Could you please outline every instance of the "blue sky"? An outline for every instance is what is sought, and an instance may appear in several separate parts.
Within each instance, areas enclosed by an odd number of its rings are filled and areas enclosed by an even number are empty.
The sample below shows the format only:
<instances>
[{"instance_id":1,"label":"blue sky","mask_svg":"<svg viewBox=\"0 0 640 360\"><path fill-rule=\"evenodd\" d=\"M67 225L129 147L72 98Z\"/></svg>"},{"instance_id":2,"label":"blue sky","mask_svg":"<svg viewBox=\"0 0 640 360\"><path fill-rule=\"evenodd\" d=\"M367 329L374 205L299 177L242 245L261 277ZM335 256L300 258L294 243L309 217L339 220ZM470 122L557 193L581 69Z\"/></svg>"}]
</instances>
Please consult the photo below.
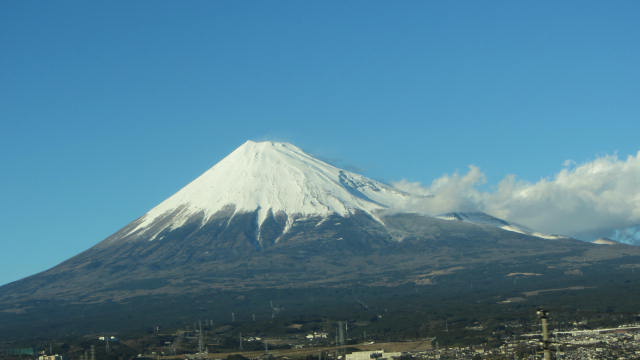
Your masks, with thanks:
<instances>
[{"instance_id":1,"label":"blue sky","mask_svg":"<svg viewBox=\"0 0 640 360\"><path fill-rule=\"evenodd\" d=\"M41 271L95 244L163 200L248 139L273 139L293 142L312 153L386 182L404 179L428 184L445 173L465 172L471 163L483 170L489 189L510 173L530 182L555 175L567 158L582 163L607 154L633 155L639 150L640 28L637 24L638 1L528 1L459 1L453 2L403 1L112 1L106 2L21 0L0 3L0 176L1 284Z\"/></svg>"}]
</instances>

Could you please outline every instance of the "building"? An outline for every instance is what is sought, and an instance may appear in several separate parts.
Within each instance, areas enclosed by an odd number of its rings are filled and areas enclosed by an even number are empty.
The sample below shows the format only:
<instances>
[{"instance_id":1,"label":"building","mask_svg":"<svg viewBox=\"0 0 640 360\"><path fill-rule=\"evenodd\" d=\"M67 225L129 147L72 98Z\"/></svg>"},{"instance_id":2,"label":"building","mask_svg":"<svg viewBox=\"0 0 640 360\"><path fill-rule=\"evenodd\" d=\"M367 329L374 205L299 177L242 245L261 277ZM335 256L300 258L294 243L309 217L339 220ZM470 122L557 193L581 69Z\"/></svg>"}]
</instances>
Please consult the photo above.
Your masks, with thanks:
<instances>
[{"instance_id":1,"label":"building","mask_svg":"<svg viewBox=\"0 0 640 360\"><path fill-rule=\"evenodd\" d=\"M58 354L54 355L40 355L38 358L38 360L63 360L63 358L61 355L57 355Z\"/></svg>"},{"instance_id":2,"label":"building","mask_svg":"<svg viewBox=\"0 0 640 360\"><path fill-rule=\"evenodd\" d=\"M398 358L403 354L399 352L391 352L385 353L384 350L377 350L375 351L364 351L354 352L346 355L346 360L391 360L395 358Z\"/></svg>"}]
</instances>

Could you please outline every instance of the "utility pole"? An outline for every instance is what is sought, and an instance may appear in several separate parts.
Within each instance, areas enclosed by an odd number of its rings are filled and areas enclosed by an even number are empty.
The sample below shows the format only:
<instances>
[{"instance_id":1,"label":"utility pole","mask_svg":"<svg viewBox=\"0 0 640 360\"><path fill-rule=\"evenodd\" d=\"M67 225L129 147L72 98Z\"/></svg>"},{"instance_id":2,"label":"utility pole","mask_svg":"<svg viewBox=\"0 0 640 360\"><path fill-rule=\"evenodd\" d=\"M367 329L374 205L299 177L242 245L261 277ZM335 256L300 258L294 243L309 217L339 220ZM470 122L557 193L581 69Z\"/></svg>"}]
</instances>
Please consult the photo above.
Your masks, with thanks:
<instances>
[{"instance_id":1,"label":"utility pole","mask_svg":"<svg viewBox=\"0 0 640 360\"><path fill-rule=\"evenodd\" d=\"M345 329L344 327L345 333L345 338L348 339L349 337L348 332L349 330L348 325L348 321L346 321L345 324Z\"/></svg>"},{"instance_id":2,"label":"utility pole","mask_svg":"<svg viewBox=\"0 0 640 360\"><path fill-rule=\"evenodd\" d=\"M542 331L542 340L543 352L544 360L551 360L551 348L550 350L551 341L549 340L548 319L548 312L540 307L536 313L541 321Z\"/></svg>"},{"instance_id":3,"label":"utility pole","mask_svg":"<svg viewBox=\"0 0 640 360\"><path fill-rule=\"evenodd\" d=\"M203 351L203 335L202 324L200 320L199 323L199 329L198 348L198 352L201 354Z\"/></svg>"}]
</instances>

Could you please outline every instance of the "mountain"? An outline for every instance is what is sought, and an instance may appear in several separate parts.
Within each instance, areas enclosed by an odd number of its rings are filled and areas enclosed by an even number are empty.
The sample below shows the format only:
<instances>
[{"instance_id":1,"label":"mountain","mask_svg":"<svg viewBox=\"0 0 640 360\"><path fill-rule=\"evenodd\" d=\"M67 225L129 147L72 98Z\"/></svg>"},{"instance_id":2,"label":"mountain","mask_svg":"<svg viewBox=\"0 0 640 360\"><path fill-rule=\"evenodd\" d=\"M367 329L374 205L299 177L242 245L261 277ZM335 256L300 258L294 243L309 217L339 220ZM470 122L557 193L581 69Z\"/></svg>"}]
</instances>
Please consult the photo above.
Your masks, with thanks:
<instances>
[{"instance_id":1,"label":"mountain","mask_svg":"<svg viewBox=\"0 0 640 360\"><path fill-rule=\"evenodd\" d=\"M287 143L248 141L192 182L102 244L107 245L123 241L149 241L160 240L167 233L189 224L202 228L221 217L230 218L256 212L255 233L256 246L261 247L264 242L276 242L281 234L286 234L296 220L313 217L326 218L331 215L348 216L361 213L379 221L378 211L391 208L406 201L409 195L386 185L357 174L340 169L314 158L295 146ZM277 224L277 231L262 231L273 223Z\"/></svg>"},{"instance_id":2,"label":"mountain","mask_svg":"<svg viewBox=\"0 0 640 360\"><path fill-rule=\"evenodd\" d=\"M46 271L0 287L0 325L0 336L21 336L48 331L58 333L95 331L185 321L197 316L220 319L239 309L247 313L264 311L265 296L275 297L291 311L290 316L306 316L323 310L323 315L350 308L340 316L353 316L356 303L363 318L371 319L371 311L386 311L411 300L427 317L440 312L457 313L478 302L497 310L505 309L504 300L515 294L551 286L555 288L589 286L609 289L606 295L621 298L619 291L635 291L633 268L640 258L640 248L628 246L604 247L567 238L543 235L482 213L453 213L437 217L403 212L406 202L416 202L416 197L375 180L332 166L287 143L248 141L165 201L98 244ZM538 274L518 282L511 278L519 274ZM625 280L632 281L614 291L609 288ZM407 310L389 311L389 320ZM362 306L364 300L378 306ZM622 298L633 298L628 292ZM405 321L388 325L400 326ZM481 283L481 290L472 286Z\"/></svg>"},{"instance_id":3,"label":"mountain","mask_svg":"<svg viewBox=\"0 0 640 360\"><path fill-rule=\"evenodd\" d=\"M476 224L494 226L499 228L505 230L551 240L554 239L566 239L570 237L553 234L545 234L530 229L522 225L511 223L505 220L497 218L482 212L453 212L435 216L439 219L454 221L459 221Z\"/></svg>"}]
</instances>

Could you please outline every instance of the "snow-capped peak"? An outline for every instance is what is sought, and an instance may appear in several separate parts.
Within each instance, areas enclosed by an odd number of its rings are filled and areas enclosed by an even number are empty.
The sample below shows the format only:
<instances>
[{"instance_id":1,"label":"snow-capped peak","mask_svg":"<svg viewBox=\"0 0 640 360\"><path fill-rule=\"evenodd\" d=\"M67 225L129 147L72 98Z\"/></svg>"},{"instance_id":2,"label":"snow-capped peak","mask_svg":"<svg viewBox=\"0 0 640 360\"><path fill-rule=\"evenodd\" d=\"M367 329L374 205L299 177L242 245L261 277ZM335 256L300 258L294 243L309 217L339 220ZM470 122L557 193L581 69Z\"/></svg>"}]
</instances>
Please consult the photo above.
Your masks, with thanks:
<instances>
[{"instance_id":1,"label":"snow-capped peak","mask_svg":"<svg viewBox=\"0 0 640 360\"><path fill-rule=\"evenodd\" d=\"M196 214L204 213L204 222L213 215L229 205L233 205L236 212L258 212L258 226L262 225L270 211L274 214L283 213L287 216L289 226L295 218L301 217L337 215L346 216L360 210L376 218L376 211L392 207L406 200L408 195L387 185L336 167L315 158L293 145L288 143L266 141L262 142L248 141L175 194L145 214L129 234L150 229L155 220L166 214L174 213L172 221L161 228L153 226L155 234L149 234L151 239L165 228L177 228Z\"/></svg>"}]
</instances>

